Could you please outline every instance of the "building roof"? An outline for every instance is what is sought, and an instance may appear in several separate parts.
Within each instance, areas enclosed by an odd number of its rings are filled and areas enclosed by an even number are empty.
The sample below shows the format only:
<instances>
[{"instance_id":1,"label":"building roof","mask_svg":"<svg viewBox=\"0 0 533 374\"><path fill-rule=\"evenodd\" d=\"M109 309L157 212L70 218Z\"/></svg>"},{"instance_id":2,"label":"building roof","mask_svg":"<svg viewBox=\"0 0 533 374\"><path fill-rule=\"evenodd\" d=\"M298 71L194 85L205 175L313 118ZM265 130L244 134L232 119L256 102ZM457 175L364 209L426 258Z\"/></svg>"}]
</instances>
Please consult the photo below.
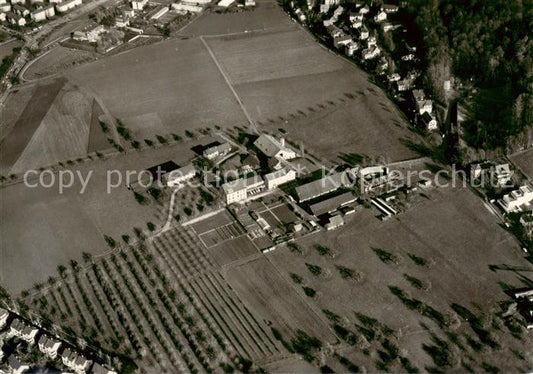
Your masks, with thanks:
<instances>
[{"instance_id":1,"label":"building roof","mask_svg":"<svg viewBox=\"0 0 533 374\"><path fill-rule=\"evenodd\" d=\"M246 178L242 178L223 184L222 187L223 191L227 194L230 194L250 187L264 182L260 175L255 175L252 177Z\"/></svg>"},{"instance_id":2,"label":"building roof","mask_svg":"<svg viewBox=\"0 0 533 374\"><path fill-rule=\"evenodd\" d=\"M398 10L399 7L397 5L391 4L384 4L380 7L384 10Z\"/></svg>"},{"instance_id":3,"label":"building roof","mask_svg":"<svg viewBox=\"0 0 533 374\"><path fill-rule=\"evenodd\" d=\"M331 216L329 220L330 221L326 224L326 228L329 229L333 229L338 227L344 225L344 220L340 214L339 214Z\"/></svg>"},{"instance_id":4,"label":"building roof","mask_svg":"<svg viewBox=\"0 0 533 374\"><path fill-rule=\"evenodd\" d=\"M179 165L172 161L168 161L161 164L152 167L147 169L147 171L151 174L154 179L160 179L161 176L172 171L179 169ZM159 176L158 174L158 170L160 170Z\"/></svg>"},{"instance_id":5,"label":"building roof","mask_svg":"<svg viewBox=\"0 0 533 374\"><path fill-rule=\"evenodd\" d=\"M4 318L8 316L9 314L9 313L6 309L2 308L0 308L0 318Z\"/></svg>"},{"instance_id":6,"label":"building roof","mask_svg":"<svg viewBox=\"0 0 533 374\"><path fill-rule=\"evenodd\" d=\"M267 134L263 134L253 143L257 148L268 157L274 157L280 152L293 152L291 149L281 144L282 143L272 136Z\"/></svg>"},{"instance_id":7,"label":"building roof","mask_svg":"<svg viewBox=\"0 0 533 374\"><path fill-rule=\"evenodd\" d=\"M22 332L25 326L25 323L19 319L17 318L15 318L11 324L10 327L14 330L20 332Z\"/></svg>"},{"instance_id":8,"label":"building roof","mask_svg":"<svg viewBox=\"0 0 533 374\"><path fill-rule=\"evenodd\" d=\"M495 170L496 174L501 175L510 174L511 172L509 164L505 163L507 164L499 164L495 166Z\"/></svg>"},{"instance_id":9,"label":"building roof","mask_svg":"<svg viewBox=\"0 0 533 374\"><path fill-rule=\"evenodd\" d=\"M13 354L9 356L8 361L9 366L14 370L18 370L22 369L26 367L29 368L29 365L24 363L21 363Z\"/></svg>"},{"instance_id":10,"label":"building roof","mask_svg":"<svg viewBox=\"0 0 533 374\"><path fill-rule=\"evenodd\" d=\"M412 94L414 98L416 101L420 101L425 99L425 94L423 90L421 89L414 89L412 92Z\"/></svg>"},{"instance_id":11,"label":"building roof","mask_svg":"<svg viewBox=\"0 0 533 374\"><path fill-rule=\"evenodd\" d=\"M173 170L169 172L169 177L181 177L188 176L192 174L196 174L196 169L193 164L189 164L185 166L178 169Z\"/></svg>"},{"instance_id":12,"label":"building roof","mask_svg":"<svg viewBox=\"0 0 533 374\"><path fill-rule=\"evenodd\" d=\"M317 203L310 206L311 211L315 216L319 216L324 214L333 212L342 206L350 203L356 201L357 198L350 192L347 192L342 194L325 200Z\"/></svg>"},{"instance_id":13,"label":"building roof","mask_svg":"<svg viewBox=\"0 0 533 374\"><path fill-rule=\"evenodd\" d=\"M305 201L325 194L333 191L339 188L343 185L343 179L344 175L341 173L336 173L334 174L328 175L321 179L313 181L303 185L296 187L295 191L298 197L299 201Z\"/></svg>"},{"instance_id":14,"label":"building roof","mask_svg":"<svg viewBox=\"0 0 533 374\"><path fill-rule=\"evenodd\" d=\"M94 363L94 364L91 371L92 374L107 374L116 373L112 370L110 370L104 367L98 363Z\"/></svg>"},{"instance_id":15,"label":"building roof","mask_svg":"<svg viewBox=\"0 0 533 374\"><path fill-rule=\"evenodd\" d=\"M228 142L224 142L224 143L209 147L204 150L203 154L222 153L227 152L231 150L231 146Z\"/></svg>"},{"instance_id":16,"label":"building roof","mask_svg":"<svg viewBox=\"0 0 533 374\"><path fill-rule=\"evenodd\" d=\"M279 178L281 178L289 174L290 171L292 171L292 169L286 168L282 168L282 169L269 173L264 176L265 181L270 181L275 180Z\"/></svg>"}]
</instances>

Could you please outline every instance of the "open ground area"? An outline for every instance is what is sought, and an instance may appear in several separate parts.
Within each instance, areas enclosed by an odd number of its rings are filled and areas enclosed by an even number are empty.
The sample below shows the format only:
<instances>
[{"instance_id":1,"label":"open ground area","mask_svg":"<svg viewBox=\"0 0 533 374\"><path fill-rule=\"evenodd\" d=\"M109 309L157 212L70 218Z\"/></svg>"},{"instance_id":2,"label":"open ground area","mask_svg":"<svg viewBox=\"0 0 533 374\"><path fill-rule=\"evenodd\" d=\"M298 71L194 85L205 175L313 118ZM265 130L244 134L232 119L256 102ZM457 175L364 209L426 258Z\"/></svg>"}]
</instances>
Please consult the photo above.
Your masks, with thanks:
<instances>
[{"instance_id":1,"label":"open ground area","mask_svg":"<svg viewBox=\"0 0 533 374\"><path fill-rule=\"evenodd\" d=\"M342 326L353 331L358 338L354 348L347 345L343 355L370 371L380 370L380 355L372 351L375 338L368 336L355 312L373 318L394 330L403 354L420 369L434 365L430 355L423 349L423 344L430 345L432 333L445 340L459 335L459 342L451 343L454 358L451 366L460 365L459 357L476 369L485 361L505 371L520 371L531 365L533 357L525 348L531 344L531 337L525 332L518 338L514 337L494 313L500 310L499 302L508 300L505 290L532 285L531 264L524 259L515 239L500 227L495 219L468 189L433 189L426 201L394 219L384 222L377 220L375 209L359 211L344 227L333 232L313 235L297 242L303 254L283 248L266 255L285 277L295 274L302 278L301 285L316 290L316 295L307 299L320 310L328 310L338 315ZM498 348L472 348L467 341L472 334L467 323L454 313L453 304L461 305L488 319L487 328L498 343ZM420 300L439 312L424 318L417 309L411 311L398 295L390 291L392 287L397 287L409 298ZM516 360L512 350L521 350L526 356L525 360ZM320 275L314 275L306 264L318 266L321 270ZM388 370L403 370L398 361L388 366ZM330 254L321 254L316 248L320 245L330 249ZM466 347L474 358L470 360L461 347ZM451 320L443 325L438 313ZM342 371L342 366L332 360L334 369ZM366 347L370 354L361 353L360 347ZM340 273L340 268L348 268L351 272Z\"/></svg>"},{"instance_id":2,"label":"open ground area","mask_svg":"<svg viewBox=\"0 0 533 374\"><path fill-rule=\"evenodd\" d=\"M512 162L519 167L522 172L526 174L526 176L529 180L533 180L533 149L528 150L520 153L516 155L511 157Z\"/></svg>"},{"instance_id":3,"label":"open ground area","mask_svg":"<svg viewBox=\"0 0 533 374\"><path fill-rule=\"evenodd\" d=\"M139 48L71 70L68 74L69 78L82 85L87 86L99 96L113 115L121 119L127 125L131 122L135 130L141 123L145 128L143 134L153 129L152 136L157 133L182 133L186 129L217 125L225 127L246 124L246 119L200 39L170 40Z\"/></svg>"},{"instance_id":4,"label":"open ground area","mask_svg":"<svg viewBox=\"0 0 533 374\"><path fill-rule=\"evenodd\" d=\"M529 372L533 366L533 296L533 260L526 237L533 227L528 205L533 197L527 185L499 200L500 192L524 183L511 173L517 168L531 180L533 176L533 151L527 150L498 158L510 165L473 165L469 179L489 175L502 189L476 190L448 169L462 163L457 133L460 101L447 102L428 89L417 89L447 69L423 59L425 36L412 45L391 35L411 32L396 21L421 21L406 12L410 4L344 2L334 10L315 12L291 1L260 0L227 7L206 3L198 14L167 11L171 1L149 2L145 6L92 0L65 15L70 22L45 29L64 15L40 23L40 29L20 31L25 43L0 37L0 60L19 44L25 48L2 84L9 88L0 105L0 373L16 356L3 343L25 346L33 341L13 327L15 323L35 326L38 336L61 339L60 357L71 349L124 374L179 373L500 373ZM126 42L106 55L66 48L58 42L90 22L102 25L96 31ZM443 90L468 97L476 81L446 78ZM310 34L329 22L328 36ZM88 44L98 45L90 34L75 33ZM394 54L377 44L402 45ZM436 122L449 104L447 124ZM523 96L515 103L514 112L526 105ZM497 78L499 58L489 62ZM524 60L527 54L520 41L516 49ZM459 186L445 187L436 182L452 181ZM436 0L434 8L443 13L445 7ZM369 19L357 26L352 17ZM139 36L133 44L126 41L133 35ZM92 367L83 373L100 373Z\"/></svg>"},{"instance_id":5,"label":"open ground area","mask_svg":"<svg viewBox=\"0 0 533 374\"><path fill-rule=\"evenodd\" d=\"M23 173L27 170L50 166L58 163L83 157L91 151L107 149L109 145L94 138L102 138L99 118L102 113L101 109L95 108L94 99L85 92L63 79L57 79L44 83L38 84L34 89L24 88L19 92L13 94L13 100L22 100L11 109L5 109L7 121L2 129L2 138L0 170L3 175ZM103 147L96 150L95 145Z\"/></svg>"},{"instance_id":6,"label":"open ground area","mask_svg":"<svg viewBox=\"0 0 533 374\"><path fill-rule=\"evenodd\" d=\"M21 183L3 187L0 194L2 214L10 214L10 220L0 220L0 227L2 246L2 284L11 291L18 292L38 282L45 281L48 276L55 272L57 266L72 259L80 259L83 251L95 254L104 252L108 247L104 239L105 234L118 240L122 234L132 235L133 227L145 228L148 221L152 222L160 227L167 219L168 202L151 201L146 205L140 205L135 199L132 192L126 188L125 180L120 183L115 176L109 177L112 184L118 186L107 193L108 170L121 171L125 178L127 169L137 173L150 167L172 159L182 163L192 156L192 151L188 151L189 143L179 143L144 152L134 152L124 155L117 155L104 160L96 158L92 160L85 159L71 168L86 179L91 172L87 188L80 194L82 185L78 178L73 186L60 193L57 184L57 171L55 174L56 184L49 188L41 187L30 188ZM30 179L31 185L38 181ZM46 177L45 182L49 182L51 177ZM137 174L131 177L135 180Z\"/></svg>"},{"instance_id":7,"label":"open ground area","mask_svg":"<svg viewBox=\"0 0 533 374\"><path fill-rule=\"evenodd\" d=\"M61 73L76 66L96 59L97 55L98 54L87 51L59 46L51 50L34 62L28 67L24 73L24 79L30 81L51 75Z\"/></svg>"}]
</instances>

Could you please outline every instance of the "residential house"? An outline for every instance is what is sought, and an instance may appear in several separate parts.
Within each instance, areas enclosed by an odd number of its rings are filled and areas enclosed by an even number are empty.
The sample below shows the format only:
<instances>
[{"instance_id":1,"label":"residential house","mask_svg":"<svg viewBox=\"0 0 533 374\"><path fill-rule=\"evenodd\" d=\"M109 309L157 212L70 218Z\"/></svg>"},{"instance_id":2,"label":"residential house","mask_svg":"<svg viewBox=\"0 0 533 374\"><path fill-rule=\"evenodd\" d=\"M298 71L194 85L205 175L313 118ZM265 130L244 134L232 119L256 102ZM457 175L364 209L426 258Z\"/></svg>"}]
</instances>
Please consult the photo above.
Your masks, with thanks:
<instances>
[{"instance_id":1,"label":"residential house","mask_svg":"<svg viewBox=\"0 0 533 374\"><path fill-rule=\"evenodd\" d=\"M411 61L415 59L415 55L411 53L412 54L408 54L401 57L401 60L404 61Z\"/></svg>"},{"instance_id":2,"label":"residential house","mask_svg":"<svg viewBox=\"0 0 533 374\"><path fill-rule=\"evenodd\" d=\"M7 363L8 368L10 369L10 373L15 374L21 374L29 370L31 368L28 364L20 362L12 353L8 358Z\"/></svg>"},{"instance_id":3,"label":"residential house","mask_svg":"<svg viewBox=\"0 0 533 374\"><path fill-rule=\"evenodd\" d=\"M272 158L278 158L287 160L296 158L297 153L285 145L285 139L281 137L279 141L274 137L270 135L266 134L262 134L253 144L266 156Z\"/></svg>"},{"instance_id":4,"label":"residential house","mask_svg":"<svg viewBox=\"0 0 533 374\"><path fill-rule=\"evenodd\" d=\"M38 343L38 347L41 352L46 355L52 359L54 359L57 357L58 351L61 346L61 342L54 339L50 337L45 334L44 334L39 338Z\"/></svg>"},{"instance_id":5,"label":"residential house","mask_svg":"<svg viewBox=\"0 0 533 374\"><path fill-rule=\"evenodd\" d=\"M36 22L40 22L46 20L46 12L44 8L40 8L32 12L30 16L32 20L33 20Z\"/></svg>"},{"instance_id":6,"label":"residential house","mask_svg":"<svg viewBox=\"0 0 533 374\"><path fill-rule=\"evenodd\" d=\"M392 82L396 82L400 80L401 80L401 76L397 73L394 73L392 74L387 77L388 81L392 83Z\"/></svg>"},{"instance_id":7,"label":"residential house","mask_svg":"<svg viewBox=\"0 0 533 374\"><path fill-rule=\"evenodd\" d=\"M92 368L91 370L91 374L117 374L115 371L108 369L98 363L94 363Z\"/></svg>"},{"instance_id":8,"label":"residential house","mask_svg":"<svg viewBox=\"0 0 533 374\"><path fill-rule=\"evenodd\" d=\"M217 7L218 6L225 8L229 7L230 5L234 3L235 0L221 0L217 3Z\"/></svg>"},{"instance_id":9,"label":"residential house","mask_svg":"<svg viewBox=\"0 0 533 374\"><path fill-rule=\"evenodd\" d=\"M380 47L374 46L370 48L368 48L362 51L362 58L365 60L376 58L381 52L379 48Z\"/></svg>"},{"instance_id":10,"label":"residential house","mask_svg":"<svg viewBox=\"0 0 533 374\"><path fill-rule=\"evenodd\" d=\"M322 14L328 13L329 11L330 5L325 4L321 4L319 8L319 12Z\"/></svg>"},{"instance_id":11,"label":"residential house","mask_svg":"<svg viewBox=\"0 0 533 374\"><path fill-rule=\"evenodd\" d=\"M226 198L226 203L229 204L246 200L248 197L253 195L259 192L264 188L265 184L264 180L260 176L256 175L248 178L241 178L234 181L228 182L222 185L222 189Z\"/></svg>"},{"instance_id":12,"label":"residential house","mask_svg":"<svg viewBox=\"0 0 533 374\"><path fill-rule=\"evenodd\" d=\"M39 330L35 327L27 324L19 319L15 319L10 326L10 334L16 336L26 341L28 344L33 345L35 342L35 338Z\"/></svg>"},{"instance_id":13,"label":"residential house","mask_svg":"<svg viewBox=\"0 0 533 374\"><path fill-rule=\"evenodd\" d=\"M173 187L178 186L191 179L195 177L197 173L196 168L191 164L185 166L171 171L165 174L164 178L168 187Z\"/></svg>"},{"instance_id":14,"label":"residential house","mask_svg":"<svg viewBox=\"0 0 533 374\"><path fill-rule=\"evenodd\" d=\"M55 9L54 5L51 4L43 8L45 11L46 17L49 18L54 17L55 15Z\"/></svg>"},{"instance_id":15,"label":"residential house","mask_svg":"<svg viewBox=\"0 0 533 374\"><path fill-rule=\"evenodd\" d=\"M6 309L0 308L0 329L1 329L5 326L6 326L9 315L9 313Z\"/></svg>"},{"instance_id":16,"label":"residential house","mask_svg":"<svg viewBox=\"0 0 533 374\"><path fill-rule=\"evenodd\" d=\"M148 0L132 0L131 5L132 9L135 10L143 10L146 5L148 2Z\"/></svg>"},{"instance_id":17,"label":"residential house","mask_svg":"<svg viewBox=\"0 0 533 374\"><path fill-rule=\"evenodd\" d=\"M359 39L362 40L366 40L369 36L369 30L365 27L367 26L364 26L360 29L359 34Z\"/></svg>"},{"instance_id":18,"label":"residential house","mask_svg":"<svg viewBox=\"0 0 533 374\"><path fill-rule=\"evenodd\" d=\"M127 7L123 9L122 8L123 17L127 18L131 18L135 16L135 12L133 8Z\"/></svg>"},{"instance_id":19,"label":"residential house","mask_svg":"<svg viewBox=\"0 0 533 374\"><path fill-rule=\"evenodd\" d=\"M371 8L367 5L366 5L360 9L360 11L362 14L366 14L369 13L370 9Z\"/></svg>"},{"instance_id":20,"label":"residential house","mask_svg":"<svg viewBox=\"0 0 533 374\"><path fill-rule=\"evenodd\" d=\"M338 27L334 25L330 25L326 27L326 30L332 38L335 38L340 36L343 35L343 31Z\"/></svg>"},{"instance_id":21,"label":"residential house","mask_svg":"<svg viewBox=\"0 0 533 374\"><path fill-rule=\"evenodd\" d=\"M305 22L306 18L305 14L303 12L300 8L298 8L295 10L295 14L300 22Z\"/></svg>"},{"instance_id":22,"label":"residential house","mask_svg":"<svg viewBox=\"0 0 533 374\"><path fill-rule=\"evenodd\" d=\"M70 348L66 348L61 355L61 359L64 365L73 370L77 373L81 374L86 372L92 362L76 352Z\"/></svg>"},{"instance_id":23,"label":"residential house","mask_svg":"<svg viewBox=\"0 0 533 374\"><path fill-rule=\"evenodd\" d=\"M381 11L382 11L389 14L392 13L397 13L399 10L399 6L391 4L383 4L381 7Z\"/></svg>"},{"instance_id":24,"label":"residential house","mask_svg":"<svg viewBox=\"0 0 533 374\"><path fill-rule=\"evenodd\" d=\"M499 164L494 166L491 170L491 175L493 180L496 181L497 186L500 187L507 185L511 180L512 174L509 164L505 163L507 164Z\"/></svg>"},{"instance_id":25,"label":"residential house","mask_svg":"<svg viewBox=\"0 0 533 374\"><path fill-rule=\"evenodd\" d=\"M353 56L355 53L359 48L359 47L358 43L352 40L349 44L346 45L346 54L349 56Z\"/></svg>"},{"instance_id":26,"label":"residential house","mask_svg":"<svg viewBox=\"0 0 533 374\"><path fill-rule=\"evenodd\" d=\"M7 4L7 3L5 4L0 4L0 14L1 12L4 16L4 22L6 17L6 12L12 11L11 10L11 4Z\"/></svg>"},{"instance_id":27,"label":"residential house","mask_svg":"<svg viewBox=\"0 0 533 374\"><path fill-rule=\"evenodd\" d=\"M517 212L523 211L527 209L531 209L533 202L533 188L529 185L525 185L520 187L520 188L505 195L499 201L500 205L506 213Z\"/></svg>"},{"instance_id":28,"label":"residential house","mask_svg":"<svg viewBox=\"0 0 533 374\"><path fill-rule=\"evenodd\" d=\"M481 177L483 170L482 165L478 163L474 164L473 163L470 167L470 179L472 180L476 180Z\"/></svg>"},{"instance_id":29,"label":"residential house","mask_svg":"<svg viewBox=\"0 0 533 374\"><path fill-rule=\"evenodd\" d=\"M381 22L386 20L387 18L387 13L383 12L385 11L379 11L374 17L374 21L377 22Z\"/></svg>"},{"instance_id":30,"label":"residential house","mask_svg":"<svg viewBox=\"0 0 533 374\"><path fill-rule=\"evenodd\" d=\"M25 2L25 0L10 0L11 4L11 5L18 4L24 4Z\"/></svg>"},{"instance_id":31,"label":"residential house","mask_svg":"<svg viewBox=\"0 0 533 374\"><path fill-rule=\"evenodd\" d=\"M401 28L401 24L393 24L386 22L382 24L382 28L384 32L387 32L395 30Z\"/></svg>"},{"instance_id":32,"label":"residential house","mask_svg":"<svg viewBox=\"0 0 533 374\"><path fill-rule=\"evenodd\" d=\"M56 10L59 12L66 12L82 4L82 0L68 0L66 1L56 5Z\"/></svg>"},{"instance_id":33,"label":"residential house","mask_svg":"<svg viewBox=\"0 0 533 374\"><path fill-rule=\"evenodd\" d=\"M267 174L264 177L267 189L273 189L278 187L278 186L296 179L296 173L294 170L287 168L283 168L283 169Z\"/></svg>"},{"instance_id":34,"label":"residential house","mask_svg":"<svg viewBox=\"0 0 533 374\"><path fill-rule=\"evenodd\" d=\"M25 7L18 4L14 4L12 8L13 13L14 13L22 17L25 17L30 14L30 11L26 8Z\"/></svg>"},{"instance_id":35,"label":"residential house","mask_svg":"<svg viewBox=\"0 0 533 374\"><path fill-rule=\"evenodd\" d=\"M335 48L341 48L341 47L349 45L352 41L352 37L349 35L343 35L341 36L335 37L333 41Z\"/></svg>"},{"instance_id":36,"label":"residential house","mask_svg":"<svg viewBox=\"0 0 533 374\"><path fill-rule=\"evenodd\" d=\"M123 17L116 17L115 20L115 26L118 28L125 28L123 27L129 26L129 20ZM162 9L168 11L168 8L164 8Z\"/></svg>"},{"instance_id":37,"label":"residential house","mask_svg":"<svg viewBox=\"0 0 533 374\"><path fill-rule=\"evenodd\" d=\"M424 112L423 114L418 116L419 120L420 126L424 128L428 131L433 131L438 129L438 123L436 119L429 113L431 112Z\"/></svg>"},{"instance_id":38,"label":"residential house","mask_svg":"<svg viewBox=\"0 0 533 374\"><path fill-rule=\"evenodd\" d=\"M367 40L367 48L371 48L375 46L377 46L377 40L375 36L370 36Z\"/></svg>"},{"instance_id":39,"label":"residential house","mask_svg":"<svg viewBox=\"0 0 533 374\"><path fill-rule=\"evenodd\" d=\"M349 19L351 23L354 23L356 21L363 21L364 17L364 14L360 12L350 12L349 15Z\"/></svg>"},{"instance_id":40,"label":"residential house","mask_svg":"<svg viewBox=\"0 0 533 374\"><path fill-rule=\"evenodd\" d=\"M202 154L206 159L211 160L212 160L218 157L222 157L226 155L230 152L232 148L230 144L231 143L225 142L224 143L209 147L204 150Z\"/></svg>"},{"instance_id":41,"label":"residential house","mask_svg":"<svg viewBox=\"0 0 533 374\"><path fill-rule=\"evenodd\" d=\"M359 20L359 21L357 20L353 22L351 26L354 29L358 29L362 27L363 26L363 22Z\"/></svg>"},{"instance_id":42,"label":"residential house","mask_svg":"<svg viewBox=\"0 0 533 374\"><path fill-rule=\"evenodd\" d=\"M413 82L412 80L408 78L405 78L396 82L396 89L400 92L408 91L408 90L412 88Z\"/></svg>"},{"instance_id":43,"label":"residential house","mask_svg":"<svg viewBox=\"0 0 533 374\"><path fill-rule=\"evenodd\" d=\"M425 113L430 113L430 115L433 111L433 104L432 100L425 99L425 100L416 101L416 109L419 115L420 114L421 115Z\"/></svg>"}]
</instances>

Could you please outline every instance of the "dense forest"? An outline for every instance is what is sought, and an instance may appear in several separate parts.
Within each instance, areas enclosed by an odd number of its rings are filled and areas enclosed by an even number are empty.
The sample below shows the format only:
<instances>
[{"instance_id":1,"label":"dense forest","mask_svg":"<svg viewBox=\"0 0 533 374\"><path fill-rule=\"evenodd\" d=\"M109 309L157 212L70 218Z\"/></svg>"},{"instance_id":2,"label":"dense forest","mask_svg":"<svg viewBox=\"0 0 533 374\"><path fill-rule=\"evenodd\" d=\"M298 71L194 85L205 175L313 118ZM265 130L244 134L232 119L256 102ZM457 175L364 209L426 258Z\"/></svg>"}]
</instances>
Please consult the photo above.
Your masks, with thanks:
<instances>
[{"instance_id":1,"label":"dense forest","mask_svg":"<svg viewBox=\"0 0 533 374\"><path fill-rule=\"evenodd\" d=\"M408 11L421 37L425 52L425 81L440 101L444 101L444 81L453 77L471 90L465 92L470 98L464 101L470 110L470 116L463 124L463 137L467 144L478 149L504 148L514 141L527 128L532 127L533 115L533 77L532 73L533 29L533 0L409 0Z\"/></svg>"}]
</instances>

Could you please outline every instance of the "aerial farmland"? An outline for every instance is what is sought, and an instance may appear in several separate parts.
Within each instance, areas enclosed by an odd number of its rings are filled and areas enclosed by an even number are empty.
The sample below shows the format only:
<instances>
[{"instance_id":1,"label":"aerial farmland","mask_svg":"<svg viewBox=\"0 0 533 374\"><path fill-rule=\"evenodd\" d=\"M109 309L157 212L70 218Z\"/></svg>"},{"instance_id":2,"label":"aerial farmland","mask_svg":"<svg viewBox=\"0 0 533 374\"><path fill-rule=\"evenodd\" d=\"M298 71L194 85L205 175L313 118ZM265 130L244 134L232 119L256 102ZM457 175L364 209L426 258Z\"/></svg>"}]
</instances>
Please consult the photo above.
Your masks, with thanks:
<instances>
[{"instance_id":1,"label":"aerial farmland","mask_svg":"<svg viewBox=\"0 0 533 374\"><path fill-rule=\"evenodd\" d=\"M10 56L12 47L22 47L3 63L0 101L0 372L153 373L365 373L526 372L533 367L533 285L532 248L533 195L530 149L484 151L470 148L463 132L472 124L457 103L476 94L471 82L445 80L446 99L439 98L425 65L423 40L408 45L412 24L409 5L397 1L337 3L259 0L217 1L78 0L45 8L75 7L39 20L40 4L24 16L22 5L2 23L1 57ZM491 185L475 184L486 177Z\"/></svg>"}]
</instances>

